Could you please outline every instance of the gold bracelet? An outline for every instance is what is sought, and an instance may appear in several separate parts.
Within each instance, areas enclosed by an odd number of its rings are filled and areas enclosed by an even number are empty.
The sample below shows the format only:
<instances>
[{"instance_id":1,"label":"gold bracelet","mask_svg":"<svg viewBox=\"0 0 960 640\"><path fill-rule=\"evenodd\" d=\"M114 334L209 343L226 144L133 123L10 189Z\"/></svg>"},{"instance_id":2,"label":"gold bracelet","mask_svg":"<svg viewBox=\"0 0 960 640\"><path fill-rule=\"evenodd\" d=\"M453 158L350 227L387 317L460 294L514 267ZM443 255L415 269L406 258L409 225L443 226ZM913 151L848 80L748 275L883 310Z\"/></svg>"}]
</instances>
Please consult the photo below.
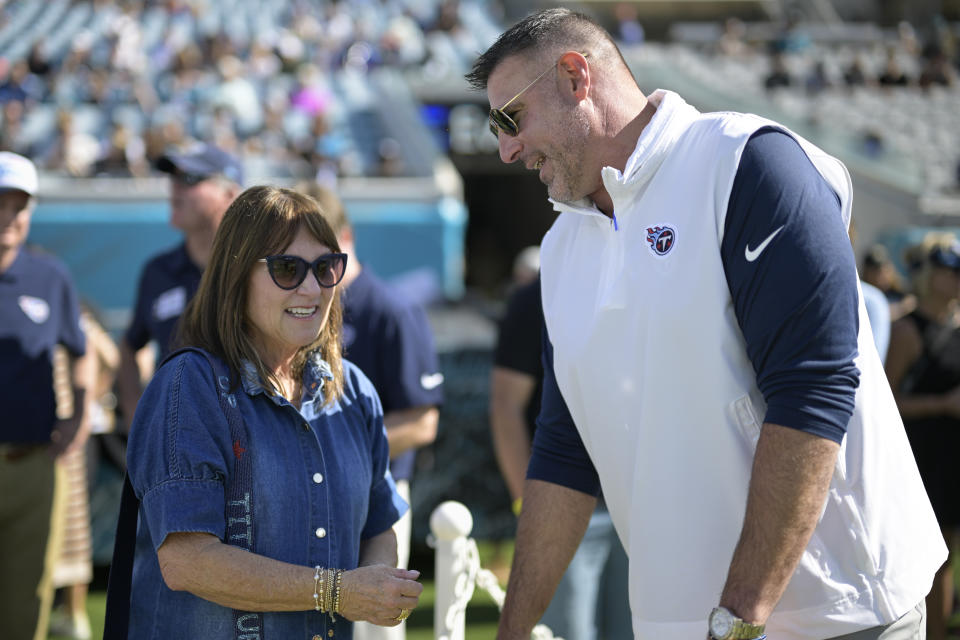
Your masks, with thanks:
<instances>
[{"instance_id":1,"label":"gold bracelet","mask_svg":"<svg viewBox=\"0 0 960 640\"><path fill-rule=\"evenodd\" d=\"M313 599L314 601L314 611L321 611L321 606L320 595L323 590L323 579L321 566L315 566Z\"/></svg>"},{"instance_id":2,"label":"gold bracelet","mask_svg":"<svg viewBox=\"0 0 960 640\"><path fill-rule=\"evenodd\" d=\"M336 621L333 610L333 594L335 570L333 569L327 569L327 583L324 596L325 610L330 616L332 621Z\"/></svg>"},{"instance_id":3,"label":"gold bracelet","mask_svg":"<svg viewBox=\"0 0 960 640\"><path fill-rule=\"evenodd\" d=\"M338 614L342 614L340 609L341 603L341 591L343 571L342 569L337 569L336 574L336 586L334 604L334 611Z\"/></svg>"}]
</instances>

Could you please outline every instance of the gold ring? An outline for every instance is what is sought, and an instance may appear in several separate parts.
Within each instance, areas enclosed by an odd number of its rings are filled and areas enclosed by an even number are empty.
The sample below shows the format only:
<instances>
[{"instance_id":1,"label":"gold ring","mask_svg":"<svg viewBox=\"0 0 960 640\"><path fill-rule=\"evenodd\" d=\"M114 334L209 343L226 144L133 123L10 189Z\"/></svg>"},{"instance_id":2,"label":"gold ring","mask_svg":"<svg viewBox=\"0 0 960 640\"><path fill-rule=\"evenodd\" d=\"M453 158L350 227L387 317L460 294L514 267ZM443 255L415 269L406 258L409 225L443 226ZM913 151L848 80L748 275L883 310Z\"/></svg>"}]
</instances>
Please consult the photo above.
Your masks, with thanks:
<instances>
[{"instance_id":1,"label":"gold ring","mask_svg":"<svg viewBox=\"0 0 960 640\"><path fill-rule=\"evenodd\" d=\"M394 620L398 622L403 622L410 614L412 610L401 608L400 613Z\"/></svg>"}]
</instances>

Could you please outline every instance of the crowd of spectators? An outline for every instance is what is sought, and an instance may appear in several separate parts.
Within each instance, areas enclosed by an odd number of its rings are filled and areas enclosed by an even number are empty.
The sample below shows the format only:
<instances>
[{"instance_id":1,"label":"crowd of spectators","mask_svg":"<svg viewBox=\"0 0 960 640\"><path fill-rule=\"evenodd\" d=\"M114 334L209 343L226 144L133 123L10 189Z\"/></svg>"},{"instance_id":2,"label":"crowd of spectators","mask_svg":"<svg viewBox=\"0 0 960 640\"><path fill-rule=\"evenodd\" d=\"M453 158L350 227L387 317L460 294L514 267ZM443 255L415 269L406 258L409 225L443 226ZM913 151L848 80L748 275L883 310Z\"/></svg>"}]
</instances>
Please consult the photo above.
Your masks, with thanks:
<instances>
[{"instance_id":1,"label":"crowd of spectators","mask_svg":"<svg viewBox=\"0 0 960 640\"><path fill-rule=\"evenodd\" d=\"M384 66L403 68L415 65L439 73L462 70L482 44L476 35L494 30L494 23L465 26L464 19L482 22L483 13L456 0L373 0L342 2L243 0L216 3L211 0L55 0L43 3L0 1L0 147L33 158L41 170L77 176L146 176L164 149L197 140L210 142L263 164L263 173L296 177L354 175L402 172L395 160L395 144L374 138L368 150L356 141L354 111L363 108L339 78Z\"/></svg>"},{"instance_id":2,"label":"crowd of spectators","mask_svg":"<svg viewBox=\"0 0 960 640\"><path fill-rule=\"evenodd\" d=\"M771 90L790 87L800 88L811 94L838 87L854 88L859 87L916 88L927 90L937 87L957 87L960 64L960 49L954 35L944 22L923 45L911 24L903 22L898 27L896 40L889 42L877 42L864 46L833 47L818 52L796 26L790 26L769 45L770 72L764 77L764 86ZM737 25L735 21L727 24L720 49L725 53L731 50L730 43L736 41ZM751 49L740 40L736 55L743 55Z\"/></svg>"},{"instance_id":3,"label":"crowd of spectators","mask_svg":"<svg viewBox=\"0 0 960 640\"><path fill-rule=\"evenodd\" d=\"M874 23L815 24L789 20L782 25L746 23L733 19L709 29L686 27L673 29L674 40L661 55L703 87L756 105L746 110L758 110L809 134L850 142L841 155L855 154L902 169L902 175L914 176L922 195L951 198L960 193L960 136L955 117L960 110L960 26L938 18L921 30L904 21L889 30Z\"/></svg>"},{"instance_id":4,"label":"crowd of spectators","mask_svg":"<svg viewBox=\"0 0 960 640\"><path fill-rule=\"evenodd\" d=\"M379 129L374 109L379 98L369 90L369 71L382 67L407 70L430 82L457 79L498 32L499 6L494 0L231 0L53 0L44 3L0 0L0 148L32 157L41 170L73 176L146 176L163 150L198 140L244 155L250 175L316 178L328 183L343 175L409 175L398 141ZM959 52L954 24L936 22L920 36L907 22L892 31L875 30L883 37L823 40L810 36L811 24L791 21L758 39L755 27L730 18L700 52L696 80L742 95L751 92L808 122L834 124L859 135L860 151L870 156L903 153L919 166L928 191L948 192L960 189L960 142L941 127L960 111ZM623 4L616 15L624 42L643 42L642 22ZM698 48L690 47L669 59L671 65L688 63ZM478 130L486 131L482 110L477 112Z\"/></svg>"}]
</instances>

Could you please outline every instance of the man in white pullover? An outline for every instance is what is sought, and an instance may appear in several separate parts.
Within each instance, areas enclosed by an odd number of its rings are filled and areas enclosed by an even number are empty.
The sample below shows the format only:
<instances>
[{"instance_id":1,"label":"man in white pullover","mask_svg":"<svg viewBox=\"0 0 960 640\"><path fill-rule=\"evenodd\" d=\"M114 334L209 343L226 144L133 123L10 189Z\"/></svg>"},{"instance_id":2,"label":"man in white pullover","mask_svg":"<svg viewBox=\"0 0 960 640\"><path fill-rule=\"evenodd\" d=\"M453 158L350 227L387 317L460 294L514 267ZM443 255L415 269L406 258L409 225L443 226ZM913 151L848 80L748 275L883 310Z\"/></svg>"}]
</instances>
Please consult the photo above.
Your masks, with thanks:
<instances>
[{"instance_id":1,"label":"man in white pullover","mask_svg":"<svg viewBox=\"0 0 960 640\"><path fill-rule=\"evenodd\" d=\"M524 491L513 566L498 638L526 638L542 613L586 526L600 486L630 561L630 594L634 633L637 638L798 639L922 638L925 596L946 552L872 340L846 230L851 212L851 183L844 165L775 123L742 113L700 114L675 94L661 90L644 96L608 33L591 20L563 8L532 14L506 32L477 61L467 80L487 93L501 158L538 171L559 216L541 245L545 378L541 413Z\"/></svg>"}]
</instances>

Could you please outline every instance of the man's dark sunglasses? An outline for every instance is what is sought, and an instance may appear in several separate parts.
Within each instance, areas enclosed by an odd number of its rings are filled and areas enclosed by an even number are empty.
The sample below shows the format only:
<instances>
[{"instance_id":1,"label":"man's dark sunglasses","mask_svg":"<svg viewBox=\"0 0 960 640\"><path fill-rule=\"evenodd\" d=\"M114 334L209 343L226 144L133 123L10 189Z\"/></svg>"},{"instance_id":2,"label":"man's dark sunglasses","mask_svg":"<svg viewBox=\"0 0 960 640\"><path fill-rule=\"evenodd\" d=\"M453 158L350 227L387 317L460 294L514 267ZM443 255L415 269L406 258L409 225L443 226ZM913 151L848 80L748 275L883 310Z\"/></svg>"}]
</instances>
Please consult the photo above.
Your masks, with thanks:
<instances>
[{"instance_id":1,"label":"man's dark sunglasses","mask_svg":"<svg viewBox=\"0 0 960 640\"><path fill-rule=\"evenodd\" d=\"M489 126L492 133L495 137L499 137L501 131L509 136L513 137L519 134L519 127L512 117L504 111L506 108L547 74L550 70L555 68L559 61L559 58L555 63L541 73L522 89L512 98L498 108L491 108L489 114ZM588 57L589 53L583 53L583 57Z\"/></svg>"},{"instance_id":2,"label":"man's dark sunglasses","mask_svg":"<svg viewBox=\"0 0 960 640\"><path fill-rule=\"evenodd\" d=\"M298 256L288 255L275 255L259 259L258 262L266 262L272 280L280 288L286 290L292 290L300 286L305 279L309 271L313 272L319 285L325 288L335 287L343 278L347 262L347 253L329 253L319 257L311 263Z\"/></svg>"}]
</instances>

